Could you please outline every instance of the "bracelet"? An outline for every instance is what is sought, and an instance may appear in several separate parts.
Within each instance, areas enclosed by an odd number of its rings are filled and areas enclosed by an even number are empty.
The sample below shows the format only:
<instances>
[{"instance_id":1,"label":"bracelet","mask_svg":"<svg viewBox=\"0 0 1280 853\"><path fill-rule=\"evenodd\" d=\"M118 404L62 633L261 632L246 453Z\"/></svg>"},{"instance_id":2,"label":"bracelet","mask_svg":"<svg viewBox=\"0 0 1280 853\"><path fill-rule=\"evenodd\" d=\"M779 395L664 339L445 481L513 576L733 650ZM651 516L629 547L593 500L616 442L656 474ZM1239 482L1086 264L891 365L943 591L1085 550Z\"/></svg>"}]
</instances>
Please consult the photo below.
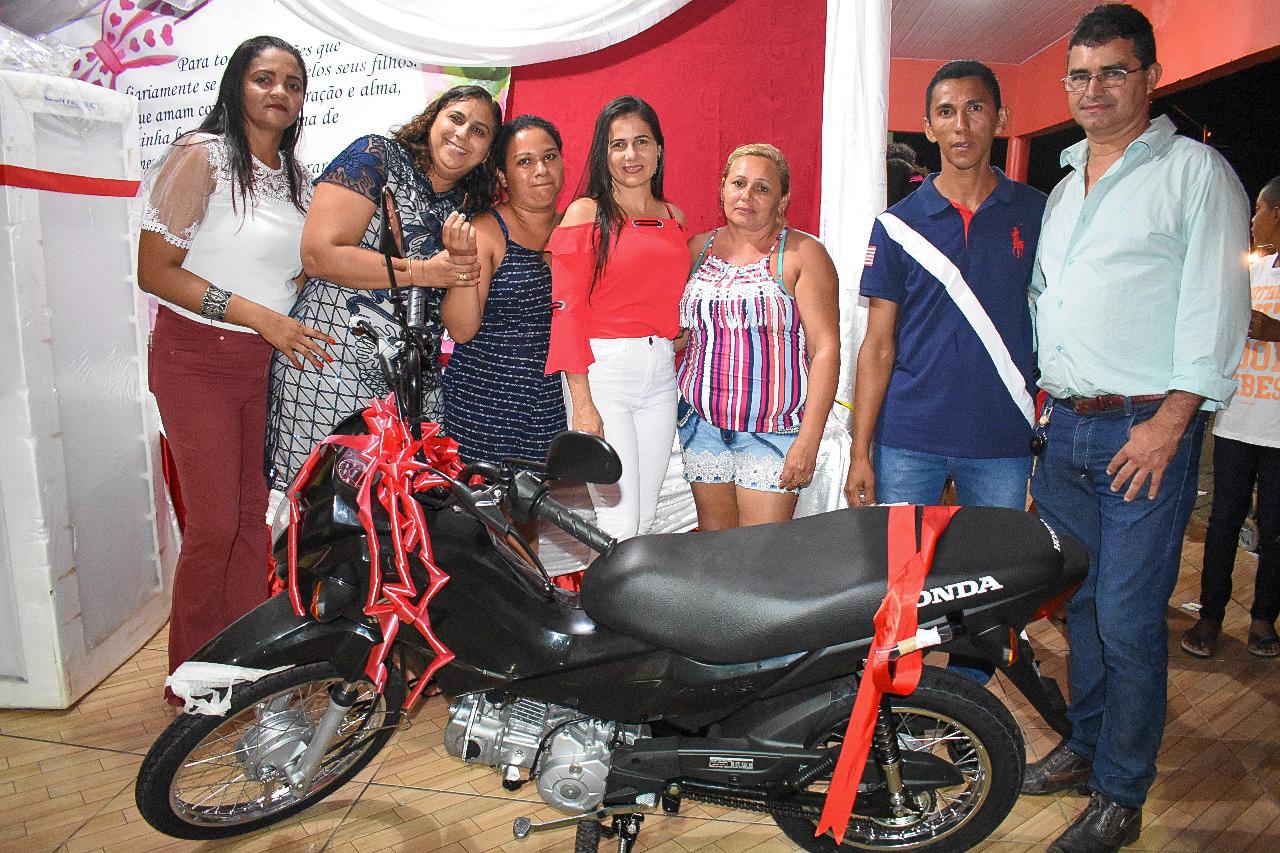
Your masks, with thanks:
<instances>
[{"instance_id":1,"label":"bracelet","mask_svg":"<svg viewBox=\"0 0 1280 853\"><path fill-rule=\"evenodd\" d=\"M413 258L408 258L406 262L408 274L408 278L409 286L414 286L414 279L412 263Z\"/></svg>"},{"instance_id":2,"label":"bracelet","mask_svg":"<svg viewBox=\"0 0 1280 853\"><path fill-rule=\"evenodd\" d=\"M204 293L201 304L200 313L202 317L216 321L223 321L232 294L211 284Z\"/></svg>"}]
</instances>

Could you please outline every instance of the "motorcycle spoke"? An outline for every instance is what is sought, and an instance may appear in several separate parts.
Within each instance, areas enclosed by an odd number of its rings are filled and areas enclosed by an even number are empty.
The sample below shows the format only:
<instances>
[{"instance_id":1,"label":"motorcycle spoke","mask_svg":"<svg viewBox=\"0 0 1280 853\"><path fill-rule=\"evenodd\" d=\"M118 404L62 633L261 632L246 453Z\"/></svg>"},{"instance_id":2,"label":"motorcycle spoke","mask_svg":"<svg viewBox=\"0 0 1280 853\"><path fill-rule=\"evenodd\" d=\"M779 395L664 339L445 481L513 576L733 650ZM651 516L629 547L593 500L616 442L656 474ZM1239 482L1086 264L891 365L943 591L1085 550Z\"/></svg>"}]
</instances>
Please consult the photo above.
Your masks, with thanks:
<instances>
[{"instance_id":1,"label":"motorcycle spoke","mask_svg":"<svg viewBox=\"0 0 1280 853\"><path fill-rule=\"evenodd\" d=\"M278 757L296 760L296 751L307 742L329 702L328 689L334 680L290 689L252 705L213 731L189 757L173 780L170 797L173 807L195 822L216 824L254 814L268 814L290 805L307 794L293 791L285 779L285 765L263 776L258 773L255 762L269 762ZM386 728L381 724L386 715L377 696L370 694L354 704L341 724L311 784L311 789L324 784L359 754L359 747Z\"/></svg>"},{"instance_id":2,"label":"motorcycle spoke","mask_svg":"<svg viewBox=\"0 0 1280 853\"><path fill-rule=\"evenodd\" d=\"M239 748L230 752L223 752L204 758L189 761L184 764L184 768L203 766L221 766L220 763L229 759L233 759L238 755L246 754L247 750L243 748ZM239 762L227 763L227 766L240 767Z\"/></svg>"},{"instance_id":3,"label":"motorcycle spoke","mask_svg":"<svg viewBox=\"0 0 1280 853\"><path fill-rule=\"evenodd\" d=\"M921 841L952 832L966 823L985 801L990 785L990 758L971 733L948 717L929 710L894 708L895 724L901 749L928 754L950 762L964 780L959 784L931 790L913 790L908 786L910 812L902 815L890 813L877 797L877 792L862 786L844 841L856 847L869 846L913 847ZM816 780L805 791L772 804L770 810L785 814L802 814L815 822L824 802L830 778ZM843 729L829 735L817 748L839 748L843 743ZM875 762L873 753L867 760Z\"/></svg>"},{"instance_id":4,"label":"motorcycle spoke","mask_svg":"<svg viewBox=\"0 0 1280 853\"><path fill-rule=\"evenodd\" d=\"M210 791L205 797L195 803L191 804L194 808L203 807L206 802L222 793L238 782L242 782L245 778L242 773L236 778L223 782L220 786L215 789Z\"/></svg>"}]
</instances>

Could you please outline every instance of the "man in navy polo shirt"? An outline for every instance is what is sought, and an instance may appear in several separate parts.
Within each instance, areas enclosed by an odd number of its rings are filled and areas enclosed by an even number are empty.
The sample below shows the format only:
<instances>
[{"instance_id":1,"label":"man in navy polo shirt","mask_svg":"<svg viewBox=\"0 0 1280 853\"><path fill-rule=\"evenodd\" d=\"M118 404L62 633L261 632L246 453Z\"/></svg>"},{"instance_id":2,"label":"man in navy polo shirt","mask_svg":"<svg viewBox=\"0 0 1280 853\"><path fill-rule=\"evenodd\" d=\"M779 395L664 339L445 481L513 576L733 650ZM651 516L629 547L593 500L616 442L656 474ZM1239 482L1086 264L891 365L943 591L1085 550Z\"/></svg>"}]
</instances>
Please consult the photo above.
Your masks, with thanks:
<instances>
[{"instance_id":1,"label":"man in navy polo shirt","mask_svg":"<svg viewBox=\"0 0 1280 853\"><path fill-rule=\"evenodd\" d=\"M977 61L952 61L938 69L926 91L925 133L941 149L942 172L929 176L917 190L875 220L861 282L861 294L869 299L868 329L857 359L852 459L845 489L851 506L901 502L931 505L939 500L946 478L951 475L961 504L1024 508L1031 462L1030 445L1034 420L1033 344L1028 292L1045 201L1045 194L1009 179L989 163L992 141L1009 120L994 72Z\"/></svg>"}]
</instances>

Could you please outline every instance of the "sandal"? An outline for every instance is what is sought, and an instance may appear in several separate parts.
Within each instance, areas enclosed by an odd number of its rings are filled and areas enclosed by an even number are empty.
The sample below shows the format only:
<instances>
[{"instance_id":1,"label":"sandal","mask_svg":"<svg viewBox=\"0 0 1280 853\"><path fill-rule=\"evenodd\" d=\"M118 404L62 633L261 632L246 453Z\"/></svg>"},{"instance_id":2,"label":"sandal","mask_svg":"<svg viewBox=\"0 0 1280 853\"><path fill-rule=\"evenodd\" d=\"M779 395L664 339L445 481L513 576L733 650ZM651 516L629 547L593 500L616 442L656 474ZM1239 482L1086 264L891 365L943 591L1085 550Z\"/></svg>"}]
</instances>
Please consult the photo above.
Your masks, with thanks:
<instances>
[{"instance_id":1,"label":"sandal","mask_svg":"<svg viewBox=\"0 0 1280 853\"><path fill-rule=\"evenodd\" d=\"M1280 636L1274 633L1268 636L1257 635L1250 631L1247 644L1247 651L1256 657L1263 658L1272 658L1280 656Z\"/></svg>"},{"instance_id":2,"label":"sandal","mask_svg":"<svg viewBox=\"0 0 1280 853\"><path fill-rule=\"evenodd\" d=\"M1199 658L1211 658L1216 652L1218 636L1221 630L1221 625L1209 622L1201 618L1195 625L1183 634L1180 644L1182 651L1191 656ZM1279 647L1276 653L1280 653Z\"/></svg>"}]
</instances>

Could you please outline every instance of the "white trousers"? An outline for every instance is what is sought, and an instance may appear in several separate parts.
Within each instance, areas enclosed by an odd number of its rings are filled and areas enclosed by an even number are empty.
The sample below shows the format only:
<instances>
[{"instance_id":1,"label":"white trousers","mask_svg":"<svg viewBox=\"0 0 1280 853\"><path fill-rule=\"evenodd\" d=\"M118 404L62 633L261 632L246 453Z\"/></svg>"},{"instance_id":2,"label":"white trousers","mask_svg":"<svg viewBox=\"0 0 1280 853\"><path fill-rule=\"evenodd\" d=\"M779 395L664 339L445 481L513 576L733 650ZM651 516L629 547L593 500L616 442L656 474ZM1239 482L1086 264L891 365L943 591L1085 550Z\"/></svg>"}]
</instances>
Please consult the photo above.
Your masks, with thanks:
<instances>
[{"instance_id":1,"label":"white trousers","mask_svg":"<svg viewBox=\"0 0 1280 853\"><path fill-rule=\"evenodd\" d=\"M617 484L589 486L598 526L619 541L649 531L654 521L659 495L670 460L675 432L677 396L672 341L657 337L590 339L595 362L587 370L592 399L602 419L605 439L617 451L622 463L622 475ZM566 395L572 421L572 402Z\"/></svg>"}]
</instances>

